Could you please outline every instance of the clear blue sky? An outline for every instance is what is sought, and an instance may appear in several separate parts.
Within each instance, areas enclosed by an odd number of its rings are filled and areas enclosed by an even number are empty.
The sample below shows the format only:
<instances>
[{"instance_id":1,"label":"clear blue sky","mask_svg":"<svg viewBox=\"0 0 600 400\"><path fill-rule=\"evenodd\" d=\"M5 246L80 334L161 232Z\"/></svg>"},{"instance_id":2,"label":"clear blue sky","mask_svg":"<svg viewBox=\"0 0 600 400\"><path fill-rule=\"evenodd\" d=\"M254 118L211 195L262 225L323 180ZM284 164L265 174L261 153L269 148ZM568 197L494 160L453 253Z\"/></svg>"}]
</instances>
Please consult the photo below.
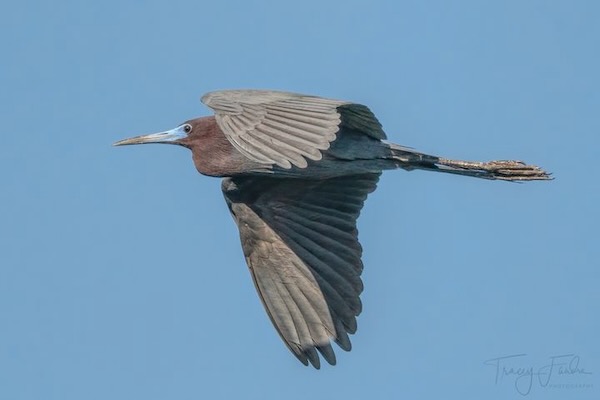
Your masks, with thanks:
<instances>
[{"instance_id":1,"label":"clear blue sky","mask_svg":"<svg viewBox=\"0 0 600 400\"><path fill-rule=\"evenodd\" d=\"M0 156L0 399L234 399L405 398L518 399L513 375L495 382L495 368L484 361L509 355L528 354L506 362L506 366L541 368L555 355L577 354L582 368L594 374L554 375L551 384L587 384L585 388L541 386L534 380L528 399L600 398L600 263L598 150L600 146L600 6L597 1L512 0L491 2L473 1L169 1L12 1L0 5L0 120L2 124ZM372 107L392 141L438 155L468 159L523 159L553 171L556 181L518 185L421 172L388 171L367 203L358 225L364 250L364 308L350 354L337 349L338 365L317 371L301 366L282 344L259 302L241 253L237 231L222 198L219 180L198 175L187 150L170 146L110 147L117 139L174 127L185 119L210 113L198 100L206 91L227 88L264 88L288 90L356 101Z\"/></svg>"}]
</instances>

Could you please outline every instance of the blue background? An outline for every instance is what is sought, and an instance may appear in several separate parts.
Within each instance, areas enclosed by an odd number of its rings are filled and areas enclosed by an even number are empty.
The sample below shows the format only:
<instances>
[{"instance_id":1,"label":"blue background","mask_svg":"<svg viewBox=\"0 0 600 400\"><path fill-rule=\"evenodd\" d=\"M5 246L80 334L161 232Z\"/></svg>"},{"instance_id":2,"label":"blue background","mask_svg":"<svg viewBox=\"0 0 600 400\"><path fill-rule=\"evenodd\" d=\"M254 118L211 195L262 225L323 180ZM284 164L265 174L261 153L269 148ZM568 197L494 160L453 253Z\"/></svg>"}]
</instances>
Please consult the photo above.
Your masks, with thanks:
<instances>
[{"instance_id":1,"label":"blue background","mask_svg":"<svg viewBox=\"0 0 600 400\"><path fill-rule=\"evenodd\" d=\"M560 399L598 399L600 387L599 201L598 154L600 123L600 4L596 1L507 0L503 1L173 1L37 1L5 2L0 7L0 191L0 399L115 399L488 398L520 398L511 375L495 383L495 369L484 360L523 353L528 355L508 366L541 368L555 355L575 353L588 374L553 376L552 383L587 384L585 388L532 387L529 398ZM338 365L317 371L300 365L282 344L260 304L243 259L236 230L220 193L220 180L197 175L187 150L170 146L113 148L110 143L125 137L171 128L189 118L210 113L197 100L206 91L227 88L263 88L287 90L351 100L371 106L392 141L434 154L461 159L523 159L554 172L555 181L517 185L423 172L388 171L367 203L358 225L364 250L364 308L350 354L337 349Z\"/></svg>"}]
</instances>

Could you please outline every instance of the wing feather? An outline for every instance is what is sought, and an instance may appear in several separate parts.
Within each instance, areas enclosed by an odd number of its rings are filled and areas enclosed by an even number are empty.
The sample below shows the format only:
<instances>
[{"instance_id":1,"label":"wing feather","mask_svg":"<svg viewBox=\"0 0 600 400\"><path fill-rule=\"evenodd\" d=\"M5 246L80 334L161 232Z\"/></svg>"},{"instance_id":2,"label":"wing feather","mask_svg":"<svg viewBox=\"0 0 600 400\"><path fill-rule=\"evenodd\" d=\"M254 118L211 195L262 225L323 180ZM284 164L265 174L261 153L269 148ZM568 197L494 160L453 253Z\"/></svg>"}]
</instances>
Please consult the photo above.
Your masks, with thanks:
<instances>
[{"instance_id":1,"label":"wing feather","mask_svg":"<svg viewBox=\"0 0 600 400\"><path fill-rule=\"evenodd\" d=\"M356 317L363 310L359 296L364 287L360 277L363 267L361 259L362 250L357 237L356 221L367 195L375 189L379 174L365 174L324 180L309 180L288 178L246 177L227 178L223 182L223 191L228 205L239 228L242 247L258 293L272 322L287 346L301 362L320 368L319 353L329 364L335 364L336 360L330 341L335 341L343 350L350 350L351 344L348 335L357 331Z\"/></svg>"},{"instance_id":2,"label":"wing feather","mask_svg":"<svg viewBox=\"0 0 600 400\"><path fill-rule=\"evenodd\" d=\"M256 162L274 164L284 168L298 167L305 168L308 160L320 160L324 152L336 138L341 124L356 130L365 130L365 134L378 138L385 138L381 125L367 107L343 101L285 92L252 90L227 90L208 93L202 97L202 102L214 110L217 123L233 146L245 156Z\"/></svg>"}]
</instances>

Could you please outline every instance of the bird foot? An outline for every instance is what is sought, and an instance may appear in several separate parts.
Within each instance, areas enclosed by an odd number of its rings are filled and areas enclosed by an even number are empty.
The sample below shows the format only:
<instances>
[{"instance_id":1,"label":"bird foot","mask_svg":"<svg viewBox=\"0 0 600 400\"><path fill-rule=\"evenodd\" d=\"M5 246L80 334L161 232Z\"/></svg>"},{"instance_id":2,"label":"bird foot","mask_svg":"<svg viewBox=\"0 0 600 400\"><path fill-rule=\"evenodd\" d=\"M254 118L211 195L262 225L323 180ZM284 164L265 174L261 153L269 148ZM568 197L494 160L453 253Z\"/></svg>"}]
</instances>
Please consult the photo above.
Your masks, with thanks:
<instances>
[{"instance_id":1,"label":"bird foot","mask_svg":"<svg viewBox=\"0 0 600 400\"><path fill-rule=\"evenodd\" d=\"M440 159L439 164L458 170L457 172L462 170L467 174L470 172L476 174L481 178L501 180L512 181L549 180L553 179L551 174L537 166L533 165L529 165L521 161L513 160L497 160L486 162L478 162L455 160Z\"/></svg>"}]
</instances>

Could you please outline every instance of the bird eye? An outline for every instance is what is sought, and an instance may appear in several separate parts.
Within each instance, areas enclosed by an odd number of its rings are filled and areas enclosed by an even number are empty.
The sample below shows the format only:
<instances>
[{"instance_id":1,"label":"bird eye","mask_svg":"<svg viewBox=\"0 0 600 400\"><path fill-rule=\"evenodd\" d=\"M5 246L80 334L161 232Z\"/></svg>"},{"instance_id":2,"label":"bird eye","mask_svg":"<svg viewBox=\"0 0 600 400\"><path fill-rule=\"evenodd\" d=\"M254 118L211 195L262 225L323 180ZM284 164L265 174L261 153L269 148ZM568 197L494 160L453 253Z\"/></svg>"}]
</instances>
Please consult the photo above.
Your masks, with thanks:
<instances>
[{"instance_id":1,"label":"bird eye","mask_svg":"<svg viewBox=\"0 0 600 400\"><path fill-rule=\"evenodd\" d=\"M191 125L187 124L186 123L183 127L184 132L187 134L189 134L192 130L192 129Z\"/></svg>"}]
</instances>

